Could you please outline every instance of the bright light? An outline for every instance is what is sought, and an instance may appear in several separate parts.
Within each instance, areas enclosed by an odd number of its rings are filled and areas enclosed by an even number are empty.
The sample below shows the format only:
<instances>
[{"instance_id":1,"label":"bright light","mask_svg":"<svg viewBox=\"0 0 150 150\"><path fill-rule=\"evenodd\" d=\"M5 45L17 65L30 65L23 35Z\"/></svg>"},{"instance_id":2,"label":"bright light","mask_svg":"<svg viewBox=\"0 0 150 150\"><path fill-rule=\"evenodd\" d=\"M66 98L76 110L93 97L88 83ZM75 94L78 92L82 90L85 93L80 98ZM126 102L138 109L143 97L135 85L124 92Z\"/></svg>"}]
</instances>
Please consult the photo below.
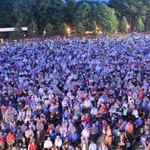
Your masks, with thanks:
<instances>
[{"instance_id":1,"label":"bright light","mask_svg":"<svg viewBox=\"0 0 150 150\"><path fill-rule=\"evenodd\" d=\"M26 36L24 33L24 38Z\"/></svg>"},{"instance_id":2,"label":"bright light","mask_svg":"<svg viewBox=\"0 0 150 150\"><path fill-rule=\"evenodd\" d=\"M70 34L71 32L71 28L69 26L67 29L67 33Z\"/></svg>"},{"instance_id":3,"label":"bright light","mask_svg":"<svg viewBox=\"0 0 150 150\"><path fill-rule=\"evenodd\" d=\"M3 45L4 40L3 42L3 38L1 38L0 40L0 44L1 42Z\"/></svg>"},{"instance_id":4,"label":"bright light","mask_svg":"<svg viewBox=\"0 0 150 150\"><path fill-rule=\"evenodd\" d=\"M33 32L34 33L35 33L34 29Z\"/></svg>"},{"instance_id":5,"label":"bright light","mask_svg":"<svg viewBox=\"0 0 150 150\"><path fill-rule=\"evenodd\" d=\"M43 34L46 35L46 31L44 29Z\"/></svg>"},{"instance_id":6,"label":"bright light","mask_svg":"<svg viewBox=\"0 0 150 150\"><path fill-rule=\"evenodd\" d=\"M96 27L96 30L98 30L98 27Z\"/></svg>"},{"instance_id":7,"label":"bright light","mask_svg":"<svg viewBox=\"0 0 150 150\"><path fill-rule=\"evenodd\" d=\"M130 29L130 25L128 23L127 25L127 29Z\"/></svg>"}]
</instances>

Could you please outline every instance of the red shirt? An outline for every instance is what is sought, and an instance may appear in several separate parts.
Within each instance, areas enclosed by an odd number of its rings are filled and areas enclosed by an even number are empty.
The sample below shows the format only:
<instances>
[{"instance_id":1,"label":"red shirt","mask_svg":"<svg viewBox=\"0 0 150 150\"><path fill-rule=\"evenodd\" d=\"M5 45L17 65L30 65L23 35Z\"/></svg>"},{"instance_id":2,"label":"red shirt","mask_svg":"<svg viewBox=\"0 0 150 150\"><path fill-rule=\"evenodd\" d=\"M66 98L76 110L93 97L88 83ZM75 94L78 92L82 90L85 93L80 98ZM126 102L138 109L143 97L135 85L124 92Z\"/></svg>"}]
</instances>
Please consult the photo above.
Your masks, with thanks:
<instances>
[{"instance_id":1,"label":"red shirt","mask_svg":"<svg viewBox=\"0 0 150 150\"><path fill-rule=\"evenodd\" d=\"M101 104L101 110L104 111L106 110L106 106L103 104Z\"/></svg>"},{"instance_id":2,"label":"red shirt","mask_svg":"<svg viewBox=\"0 0 150 150\"><path fill-rule=\"evenodd\" d=\"M13 142L15 138L13 134L8 134L6 138L6 141L9 142Z\"/></svg>"},{"instance_id":3,"label":"red shirt","mask_svg":"<svg viewBox=\"0 0 150 150\"><path fill-rule=\"evenodd\" d=\"M88 123L90 122L90 118L88 117L84 117L83 120L83 122Z\"/></svg>"},{"instance_id":4,"label":"red shirt","mask_svg":"<svg viewBox=\"0 0 150 150\"><path fill-rule=\"evenodd\" d=\"M0 136L0 142L4 142L5 140L3 136Z\"/></svg>"},{"instance_id":5,"label":"red shirt","mask_svg":"<svg viewBox=\"0 0 150 150\"><path fill-rule=\"evenodd\" d=\"M6 107L4 107L1 109L3 114L5 114L7 112L8 108Z\"/></svg>"},{"instance_id":6,"label":"red shirt","mask_svg":"<svg viewBox=\"0 0 150 150\"><path fill-rule=\"evenodd\" d=\"M141 92L138 93L138 98L141 99L142 99L143 95L143 93Z\"/></svg>"},{"instance_id":7,"label":"red shirt","mask_svg":"<svg viewBox=\"0 0 150 150\"><path fill-rule=\"evenodd\" d=\"M34 144L32 143L30 144L29 145L28 150L37 150L37 147L35 143Z\"/></svg>"}]
</instances>

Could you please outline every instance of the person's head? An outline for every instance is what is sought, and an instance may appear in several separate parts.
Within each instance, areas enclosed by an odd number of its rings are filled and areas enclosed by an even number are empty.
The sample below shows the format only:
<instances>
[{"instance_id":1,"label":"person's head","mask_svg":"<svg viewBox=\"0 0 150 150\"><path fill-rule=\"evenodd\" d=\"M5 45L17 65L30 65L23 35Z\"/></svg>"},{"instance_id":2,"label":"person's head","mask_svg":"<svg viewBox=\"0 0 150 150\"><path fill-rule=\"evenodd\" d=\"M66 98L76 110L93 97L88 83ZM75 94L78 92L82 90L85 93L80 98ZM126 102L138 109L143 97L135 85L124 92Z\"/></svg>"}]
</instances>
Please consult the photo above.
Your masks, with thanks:
<instances>
[{"instance_id":1,"label":"person's head","mask_svg":"<svg viewBox=\"0 0 150 150\"><path fill-rule=\"evenodd\" d=\"M58 146L56 146L55 145L54 150L60 150Z\"/></svg>"},{"instance_id":2,"label":"person's head","mask_svg":"<svg viewBox=\"0 0 150 150\"><path fill-rule=\"evenodd\" d=\"M50 137L46 137L48 138L46 139L50 141Z\"/></svg>"},{"instance_id":3,"label":"person's head","mask_svg":"<svg viewBox=\"0 0 150 150\"><path fill-rule=\"evenodd\" d=\"M67 141L65 144L65 147L68 147L69 145L69 143Z\"/></svg>"},{"instance_id":4,"label":"person's head","mask_svg":"<svg viewBox=\"0 0 150 150\"><path fill-rule=\"evenodd\" d=\"M149 130L146 130L145 133L147 136L149 134Z\"/></svg>"},{"instance_id":5,"label":"person's head","mask_svg":"<svg viewBox=\"0 0 150 150\"><path fill-rule=\"evenodd\" d=\"M86 141L83 137L82 143L85 144L86 144Z\"/></svg>"},{"instance_id":6,"label":"person's head","mask_svg":"<svg viewBox=\"0 0 150 150\"><path fill-rule=\"evenodd\" d=\"M59 140L60 138L59 134L58 136L57 134L56 139Z\"/></svg>"},{"instance_id":7,"label":"person's head","mask_svg":"<svg viewBox=\"0 0 150 150\"><path fill-rule=\"evenodd\" d=\"M140 130L140 133L144 133L144 129L142 127Z\"/></svg>"},{"instance_id":8,"label":"person's head","mask_svg":"<svg viewBox=\"0 0 150 150\"><path fill-rule=\"evenodd\" d=\"M124 133L123 133L120 135L120 139L123 140L124 140Z\"/></svg>"},{"instance_id":9,"label":"person's head","mask_svg":"<svg viewBox=\"0 0 150 150\"><path fill-rule=\"evenodd\" d=\"M81 150L81 148L77 147L75 147L75 150Z\"/></svg>"},{"instance_id":10,"label":"person's head","mask_svg":"<svg viewBox=\"0 0 150 150\"><path fill-rule=\"evenodd\" d=\"M92 125L92 127L95 127L96 126L94 122Z\"/></svg>"},{"instance_id":11,"label":"person's head","mask_svg":"<svg viewBox=\"0 0 150 150\"><path fill-rule=\"evenodd\" d=\"M108 124L107 129L108 130L110 130L110 126Z\"/></svg>"},{"instance_id":12,"label":"person's head","mask_svg":"<svg viewBox=\"0 0 150 150\"><path fill-rule=\"evenodd\" d=\"M69 141L68 137L65 137L64 142L68 142Z\"/></svg>"},{"instance_id":13,"label":"person's head","mask_svg":"<svg viewBox=\"0 0 150 150\"><path fill-rule=\"evenodd\" d=\"M35 139L32 139L31 142L31 144L35 144Z\"/></svg>"},{"instance_id":14,"label":"person's head","mask_svg":"<svg viewBox=\"0 0 150 150\"><path fill-rule=\"evenodd\" d=\"M92 139L91 142L91 143L95 143Z\"/></svg>"}]
</instances>

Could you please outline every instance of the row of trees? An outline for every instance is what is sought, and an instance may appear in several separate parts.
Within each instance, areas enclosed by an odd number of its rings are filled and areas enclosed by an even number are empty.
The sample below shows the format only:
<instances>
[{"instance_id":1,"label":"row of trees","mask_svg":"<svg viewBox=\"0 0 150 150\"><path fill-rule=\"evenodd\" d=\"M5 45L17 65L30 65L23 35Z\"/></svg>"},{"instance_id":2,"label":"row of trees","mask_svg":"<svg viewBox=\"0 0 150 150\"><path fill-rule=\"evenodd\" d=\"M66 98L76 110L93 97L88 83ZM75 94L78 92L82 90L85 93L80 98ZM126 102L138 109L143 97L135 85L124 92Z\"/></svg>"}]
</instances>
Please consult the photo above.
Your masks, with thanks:
<instances>
[{"instance_id":1,"label":"row of trees","mask_svg":"<svg viewBox=\"0 0 150 150\"><path fill-rule=\"evenodd\" d=\"M62 0L0 0L0 27L9 27L16 26L16 35L21 35L21 26L27 26L29 30L27 35L33 36L42 35L49 36L55 34L67 34L67 30L69 26L73 30L75 30L77 34L83 35L85 31L93 31L95 34L97 30L102 31L109 33L113 33L117 31L123 32L127 32L133 30L141 31L146 30L144 31L150 30L150 0L110 0L108 4L95 2L83 1L76 2L75 0L65 0L65 2Z\"/></svg>"}]
</instances>

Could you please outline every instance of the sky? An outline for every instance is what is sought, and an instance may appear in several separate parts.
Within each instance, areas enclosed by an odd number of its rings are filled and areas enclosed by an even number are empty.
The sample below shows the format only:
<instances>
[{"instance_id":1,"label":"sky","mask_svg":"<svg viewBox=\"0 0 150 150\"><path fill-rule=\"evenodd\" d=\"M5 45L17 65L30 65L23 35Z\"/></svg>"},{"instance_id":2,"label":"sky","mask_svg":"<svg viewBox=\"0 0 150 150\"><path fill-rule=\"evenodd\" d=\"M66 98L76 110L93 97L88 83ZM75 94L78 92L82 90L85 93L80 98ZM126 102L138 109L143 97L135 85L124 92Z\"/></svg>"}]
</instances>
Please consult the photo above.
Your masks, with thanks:
<instances>
[{"instance_id":1,"label":"sky","mask_svg":"<svg viewBox=\"0 0 150 150\"><path fill-rule=\"evenodd\" d=\"M104 2L102 1L107 2L110 0L86 0L89 1L93 1ZM80 0L75 0L78 1L82 1Z\"/></svg>"}]
</instances>

